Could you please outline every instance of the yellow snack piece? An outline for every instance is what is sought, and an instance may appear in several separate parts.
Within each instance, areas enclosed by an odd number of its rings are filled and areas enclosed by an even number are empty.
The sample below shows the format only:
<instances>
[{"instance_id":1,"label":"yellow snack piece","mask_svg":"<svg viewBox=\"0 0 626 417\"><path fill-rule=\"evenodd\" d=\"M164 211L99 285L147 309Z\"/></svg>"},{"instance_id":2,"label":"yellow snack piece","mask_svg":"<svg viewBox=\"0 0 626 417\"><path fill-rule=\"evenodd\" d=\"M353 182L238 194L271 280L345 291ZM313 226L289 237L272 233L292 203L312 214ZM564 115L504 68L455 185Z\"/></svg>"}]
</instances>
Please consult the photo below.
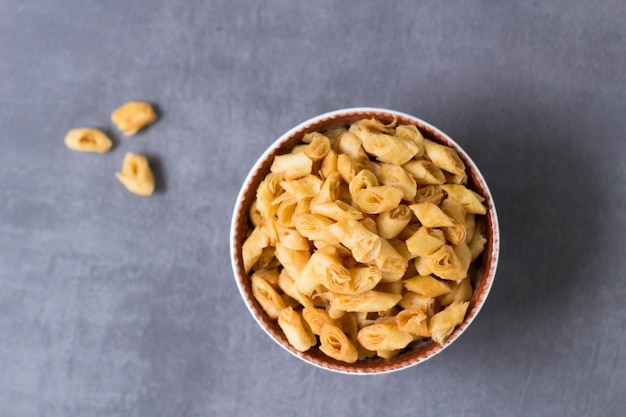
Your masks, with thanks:
<instances>
[{"instance_id":1,"label":"yellow snack piece","mask_svg":"<svg viewBox=\"0 0 626 417\"><path fill-rule=\"evenodd\" d=\"M105 153L111 148L112 143L108 136L103 132L97 129L91 128L75 128L68 132L64 140L66 146L70 149L82 152L90 152Z\"/></svg>"},{"instance_id":2,"label":"yellow snack piece","mask_svg":"<svg viewBox=\"0 0 626 417\"><path fill-rule=\"evenodd\" d=\"M112 122L127 136L133 135L146 126L152 123L156 120L156 114L152 106L146 102L132 101L123 105L114 111L111 116Z\"/></svg>"},{"instance_id":3,"label":"yellow snack piece","mask_svg":"<svg viewBox=\"0 0 626 417\"><path fill-rule=\"evenodd\" d=\"M147 160L145 156L128 152L124 158L121 172L117 172L116 176L121 183L132 193L144 196L150 196L153 192L155 187L155 183L153 175Z\"/></svg>"}]
</instances>

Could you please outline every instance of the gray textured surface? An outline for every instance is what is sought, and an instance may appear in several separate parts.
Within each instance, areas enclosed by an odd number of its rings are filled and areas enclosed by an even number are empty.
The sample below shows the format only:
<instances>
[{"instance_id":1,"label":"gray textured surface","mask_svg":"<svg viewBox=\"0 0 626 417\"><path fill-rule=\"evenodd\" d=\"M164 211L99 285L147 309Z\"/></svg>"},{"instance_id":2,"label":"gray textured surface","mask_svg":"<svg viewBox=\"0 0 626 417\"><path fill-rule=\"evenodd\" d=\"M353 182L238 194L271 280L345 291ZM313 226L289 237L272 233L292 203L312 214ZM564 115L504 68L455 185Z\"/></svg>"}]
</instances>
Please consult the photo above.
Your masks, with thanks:
<instances>
[{"instance_id":1,"label":"gray textured surface","mask_svg":"<svg viewBox=\"0 0 626 417\"><path fill-rule=\"evenodd\" d=\"M626 9L622 0L591 2L472 2L210 1L33 1L3 0L0 9L0 416L164 416L297 415L624 416L626 387ZM450 349L423 365L383 377L350 377L312 368L279 349L256 325L240 299L229 265L228 225L236 193L250 166L268 144L295 124L322 112L350 106L382 106L414 114L440 127L466 148L490 183L501 219L502 249L500 268L490 299L474 324ZM149 199L127 193L113 176L127 151L148 153L157 173L158 192ZM129 98L156 102L162 112L158 123L134 138L121 137L108 120L111 111ZM65 149L62 140L68 128L97 125L110 131L117 145L105 155L78 154Z\"/></svg>"}]
</instances>

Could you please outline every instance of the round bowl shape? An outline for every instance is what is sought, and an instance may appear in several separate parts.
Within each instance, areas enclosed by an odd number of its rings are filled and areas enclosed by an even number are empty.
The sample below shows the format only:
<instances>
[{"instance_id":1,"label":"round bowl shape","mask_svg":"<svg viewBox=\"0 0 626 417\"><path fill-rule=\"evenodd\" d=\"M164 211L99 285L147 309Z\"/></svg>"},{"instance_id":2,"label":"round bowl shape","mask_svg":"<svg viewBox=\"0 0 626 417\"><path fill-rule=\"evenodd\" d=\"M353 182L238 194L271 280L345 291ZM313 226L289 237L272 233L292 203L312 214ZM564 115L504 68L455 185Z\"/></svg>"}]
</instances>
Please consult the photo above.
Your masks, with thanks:
<instances>
[{"instance_id":1,"label":"round bowl shape","mask_svg":"<svg viewBox=\"0 0 626 417\"><path fill-rule=\"evenodd\" d=\"M231 259L234 275L241 295L250 312L262 329L280 346L295 356L310 364L332 371L348 374L377 374L388 373L416 365L427 360L443 350L455 341L467 328L477 315L485 302L492 285L497 267L499 252L499 229L496 211L491 194L485 181L475 164L462 148L448 136L433 126L413 116L392 110L375 108L350 108L331 112L314 117L296 126L277 139L259 158L244 181L235 205L232 220L230 242ZM252 295L250 275L245 273L241 253L242 245L245 240L248 226L249 209L256 195L256 189L269 171L274 156L288 153L293 146L300 143L305 134L349 125L364 118L376 118L386 123L397 119L398 124L411 124L417 126L425 138L445 145L455 149L465 164L468 175L468 187L481 195L486 199L484 203L487 208L486 221L486 243L484 251L479 259L480 263L477 276L474 282L474 292L464 321L458 325L442 346L430 340L414 347L390 359L369 359L350 364L337 361L325 355L317 348L312 348L305 352L299 352L290 345L276 321L269 318Z\"/></svg>"}]
</instances>

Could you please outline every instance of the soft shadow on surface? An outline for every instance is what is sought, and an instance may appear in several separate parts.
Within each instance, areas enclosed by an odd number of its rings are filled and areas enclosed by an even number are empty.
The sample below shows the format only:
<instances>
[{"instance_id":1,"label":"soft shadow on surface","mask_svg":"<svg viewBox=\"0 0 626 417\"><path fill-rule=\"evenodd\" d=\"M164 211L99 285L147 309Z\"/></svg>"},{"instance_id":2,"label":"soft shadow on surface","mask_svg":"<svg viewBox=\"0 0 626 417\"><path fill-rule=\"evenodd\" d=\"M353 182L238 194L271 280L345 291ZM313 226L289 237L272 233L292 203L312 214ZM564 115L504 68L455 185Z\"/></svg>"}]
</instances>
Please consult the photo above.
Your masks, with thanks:
<instances>
[{"instance_id":1,"label":"soft shadow on surface","mask_svg":"<svg viewBox=\"0 0 626 417\"><path fill-rule=\"evenodd\" d=\"M507 166L498 166L499 173L487 174L494 179L491 183L500 218L502 242L498 284L492 298L498 309L512 310L512 318L525 316L530 311L548 314L563 314L574 291L589 286L588 272L585 267L596 255L600 249L599 238L601 227L589 201L600 204L606 199L602 192L601 181L595 167L586 157L585 150L580 148L574 141L559 140L559 129L557 125L548 131L530 133L535 138L522 146L508 147L501 150L501 157L512 162ZM491 171L490 165L485 169Z\"/></svg>"},{"instance_id":2,"label":"soft shadow on surface","mask_svg":"<svg viewBox=\"0 0 626 417\"><path fill-rule=\"evenodd\" d=\"M149 126L147 126L147 128L158 123L164 118L166 117L166 114L160 104L152 102L149 104L151 104L156 115L156 119L154 123L153 123Z\"/></svg>"},{"instance_id":3,"label":"soft shadow on surface","mask_svg":"<svg viewBox=\"0 0 626 417\"><path fill-rule=\"evenodd\" d=\"M416 376L427 373L444 385L452 378L461 378L466 382L464 395L476 415L500 415L503 409L507 415L526 415L535 404L551 403L553 410L568 410L562 414L573 414L593 403L602 401L603 391L592 388L611 380L594 373L603 351L598 347L603 336L597 323L599 312L606 312L606 307L601 307L603 277L597 274L597 268L607 249L602 234L607 225L602 215L610 203L610 196L593 142L598 132L592 121L581 117L584 112L584 101L563 102L551 107L540 103L550 102L542 92L507 85L500 90L492 88L489 94L466 95L447 102L435 113L443 116L433 122L463 147L480 169L492 193L499 219L501 241L499 265L491 292L483 308L467 331L444 352L428 362L407 372ZM478 404L475 398L489 398L487 402ZM489 414L484 407L500 411Z\"/></svg>"},{"instance_id":4,"label":"soft shadow on surface","mask_svg":"<svg viewBox=\"0 0 626 417\"><path fill-rule=\"evenodd\" d=\"M147 154L146 157L152 170L155 181L155 193L164 193L167 189L167 177L165 172L165 168L160 157L156 155L152 154Z\"/></svg>"},{"instance_id":5,"label":"soft shadow on surface","mask_svg":"<svg viewBox=\"0 0 626 417\"><path fill-rule=\"evenodd\" d=\"M537 99L541 92L514 91L510 89L499 98L467 96L455 101L455 111L450 120L442 119L440 127L454 138L478 165L492 192L499 217L501 236L501 251L497 276L485 308L478 318L487 321L490 336L506 335L512 332L529 332L540 338L550 337L548 324L557 326L567 321L574 308L570 300L582 290L593 296L594 289L588 266L601 249L600 235L602 228L597 210L609 200L603 189L600 168L583 147L594 133L592 127L576 121L577 103L563 103L558 107L542 107Z\"/></svg>"}]
</instances>

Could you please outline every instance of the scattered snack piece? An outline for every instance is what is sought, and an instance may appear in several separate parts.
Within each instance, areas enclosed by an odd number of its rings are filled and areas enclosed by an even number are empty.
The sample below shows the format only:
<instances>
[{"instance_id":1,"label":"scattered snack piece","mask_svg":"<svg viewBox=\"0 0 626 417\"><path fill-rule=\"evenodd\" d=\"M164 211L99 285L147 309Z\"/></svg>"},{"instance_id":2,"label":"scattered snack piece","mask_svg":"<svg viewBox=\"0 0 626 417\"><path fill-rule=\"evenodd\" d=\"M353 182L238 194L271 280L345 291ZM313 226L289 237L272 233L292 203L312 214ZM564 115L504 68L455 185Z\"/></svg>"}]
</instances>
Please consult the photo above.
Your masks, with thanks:
<instances>
[{"instance_id":1,"label":"scattered snack piece","mask_svg":"<svg viewBox=\"0 0 626 417\"><path fill-rule=\"evenodd\" d=\"M83 152L90 152L105 153L111 148L112 143L108 136L103 132L97 129L91 128L77 128L69 131L64 140L67 147L73 150Z\"/></svg>"},{"instance_id":2,"label":"scattered snack piece","mask_svg":"<svg viewBox=\"0 0 626 417\"><path fill-rule=\"evenodd\" d=\"M155 187L155 183L153 175L147 160L145 156L135 154L128 152L125 156L123 163L121 172L116 173L116 176L129 191L135 194L146 196L150 196L153 192Z\"/></svg>"},{"instance_id":3,"label":"scattered snack piece","mask_svg":"<svg viewBox=\"0 0 626 417\"><path fill-rule=\"evenodd\" d=\"M132 101L123 105L114 111L111 116L112 122L127 136L133 135L146 126L152 123L156 120L156 114L151 104L144 102Z\"/></svg>"},{"instance_id":4,"label":"scattered snack piece","mask_svg":"<svg viewBox=\"0 0 626 417\"><path fill-rule=\"evenodd\" d=\"M466 316L473 291L472 283L476 273L472 264L484 249L486 241L482 216L487 212L482 197L469 188L466 167L455 149L424 138L417 127L364 119L343 128L309 134L289 153L274 157L269 173L259 185L250 212L249 233L241 249L245 271L251 273L253 295L268 317L277 321L289 343L299 352L314 348L339 361L351 363L373 357L391 358L425 338L442 345ZM279 278L278 287L262 279L261 275Z\"/></svg>"}]
</instances>

